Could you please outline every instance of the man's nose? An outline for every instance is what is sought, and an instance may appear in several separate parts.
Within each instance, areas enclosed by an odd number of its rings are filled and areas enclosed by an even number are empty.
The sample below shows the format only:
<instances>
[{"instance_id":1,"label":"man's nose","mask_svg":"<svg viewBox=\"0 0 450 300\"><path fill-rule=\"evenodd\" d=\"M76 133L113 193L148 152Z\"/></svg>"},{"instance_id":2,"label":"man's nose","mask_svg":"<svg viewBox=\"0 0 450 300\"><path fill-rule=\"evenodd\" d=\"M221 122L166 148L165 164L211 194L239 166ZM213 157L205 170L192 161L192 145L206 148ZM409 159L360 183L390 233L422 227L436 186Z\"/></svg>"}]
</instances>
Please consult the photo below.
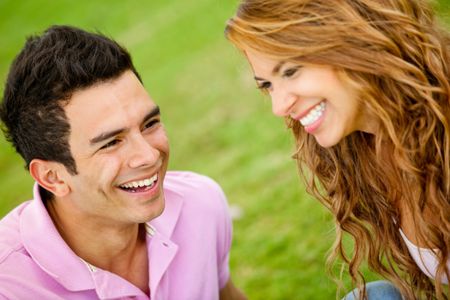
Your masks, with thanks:
<instances>
[{"instance_id":1,"label":"man's nose","mask_svg":"<svg viewBox=\"0 0 450 300\"><path fill-rule=\"evenodd\" d=\"M273 114L280 117L284 117L289 116L295 103L296 99L295 95L292 94L281 90L279 91L274 91L271 93L272 105L272 110Z\"/></svg>"},{"instance_id":2,"label":"man's nose","mask_svg":"<svg viewBox=\"0 0 450 300\"><path fill-rule=\"evenodd\" d=\"M159 150L152 146L152 144L141 134L133 137L130 146L130 150L129 167L132 168L150 167L154 165L158 160L160 156Z\"/></svg>"}]
</instances>

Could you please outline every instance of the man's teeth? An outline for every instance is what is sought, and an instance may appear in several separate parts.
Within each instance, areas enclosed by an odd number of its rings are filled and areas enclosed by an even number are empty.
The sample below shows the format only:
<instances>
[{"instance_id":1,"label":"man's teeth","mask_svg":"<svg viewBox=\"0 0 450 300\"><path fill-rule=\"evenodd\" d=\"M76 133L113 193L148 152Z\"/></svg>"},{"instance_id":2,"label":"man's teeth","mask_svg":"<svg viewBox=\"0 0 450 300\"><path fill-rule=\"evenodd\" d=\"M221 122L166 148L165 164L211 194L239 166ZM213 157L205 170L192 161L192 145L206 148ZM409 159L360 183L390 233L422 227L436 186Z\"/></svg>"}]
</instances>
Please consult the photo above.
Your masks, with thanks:
<instances>
[{"instance_id":1,"label":"man's teeth","mask_svg":"<svg viewBox=\"0 0 450 300\"><path fill-rule=\"evenodd\" d=\"M156 173L155 175L148 179L141 180L139 181L135 181L124 184L119 187L123 188L127 188L128 189L142 187L148 187L153 186L153 185L156 181L158 177Z\"/></svg>"},{"instance_id":2,"label":"man's teeth","mask_svg":"<svg viewBox=\"0 0 450 300\"><path fill-rule=\"evenodd\" d=\"M326 106L325 102L321 101L323 102L320 103L310 110L310 112L304 117L300 119L300 123L304 126L308 126L315 122L322 116Z\"/></svg>"}]
</instances>

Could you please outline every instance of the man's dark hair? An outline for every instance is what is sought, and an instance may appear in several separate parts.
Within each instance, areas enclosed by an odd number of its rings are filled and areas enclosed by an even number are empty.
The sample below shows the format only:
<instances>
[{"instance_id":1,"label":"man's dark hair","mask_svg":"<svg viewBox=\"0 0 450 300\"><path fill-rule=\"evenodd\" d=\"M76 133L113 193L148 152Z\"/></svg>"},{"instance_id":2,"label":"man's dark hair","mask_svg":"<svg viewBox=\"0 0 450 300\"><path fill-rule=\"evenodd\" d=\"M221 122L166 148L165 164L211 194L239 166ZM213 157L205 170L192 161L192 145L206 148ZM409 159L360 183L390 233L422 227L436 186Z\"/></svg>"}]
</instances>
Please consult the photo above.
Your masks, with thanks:
<instances>
[{"instance_id":1,"label":"man's dark hair","mask_svg":"<svg viewBox=\"0 0 450 300\"><path fill-rule=\"evenodd\" d=\"M88 32L69 26L52 26L40 36L33 36L27 39L25 45L14 61L9 72L0 109L0 117L4 125L3 130L7 139L12 143L16 150L24 159L28 168L32 159L40 159L62 163L71 174L77 174L77 168L71 153L68 141L70 127L63 108L74 92L91 86L97 83L119 77L125 70L132 70L140 80L140 77L133 65L129 53L116 42L101 34Z\"/></svg>"}]
</instances>

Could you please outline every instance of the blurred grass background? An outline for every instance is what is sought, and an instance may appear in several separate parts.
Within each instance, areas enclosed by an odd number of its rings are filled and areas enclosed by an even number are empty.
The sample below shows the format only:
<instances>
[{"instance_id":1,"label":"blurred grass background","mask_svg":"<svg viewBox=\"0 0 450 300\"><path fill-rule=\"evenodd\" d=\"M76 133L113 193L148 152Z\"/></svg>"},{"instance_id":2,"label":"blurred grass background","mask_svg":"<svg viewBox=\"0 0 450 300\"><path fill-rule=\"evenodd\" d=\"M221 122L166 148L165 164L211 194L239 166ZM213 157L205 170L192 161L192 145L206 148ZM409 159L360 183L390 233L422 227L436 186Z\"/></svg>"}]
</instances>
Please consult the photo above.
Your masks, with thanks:
<instances>
[{"instance_id":1,"label":"blurred grass background","mask_svg":"<svg viewBox=\"0 0 450 300\"><path fill-rule=\"evenodd\" d=\"M104 1L0 0L0 68L1 94L10 63L24 43L26 36L41 32L51 24L70 24L89 30L97 30L112 37L128 48L149 92L161 108L163 117L171 142L171 154L170 169L191 170L209 175L221 184L231 204L242 208L243 216L234 221L234 241L231 255L232 275L235 282L252 299L335 299L336 285L325 275L325 258L334 238L332 218L317 202L307 195L299 181L294 161L290 157L293 152L293 141L282 120L271 116L270 100L257 93L250 70L243 58L223 37L223 30L226 19L232 16L237 5L237 0L202 0ZM19 203L31 197L32 180L23 167L23 163L1 135L0 140L0 217L5 214ZM437 1L437 12L450 24L450 0ZM375 278L372 274L368 274L370 280Z\"/></svg>"}]
</instances>

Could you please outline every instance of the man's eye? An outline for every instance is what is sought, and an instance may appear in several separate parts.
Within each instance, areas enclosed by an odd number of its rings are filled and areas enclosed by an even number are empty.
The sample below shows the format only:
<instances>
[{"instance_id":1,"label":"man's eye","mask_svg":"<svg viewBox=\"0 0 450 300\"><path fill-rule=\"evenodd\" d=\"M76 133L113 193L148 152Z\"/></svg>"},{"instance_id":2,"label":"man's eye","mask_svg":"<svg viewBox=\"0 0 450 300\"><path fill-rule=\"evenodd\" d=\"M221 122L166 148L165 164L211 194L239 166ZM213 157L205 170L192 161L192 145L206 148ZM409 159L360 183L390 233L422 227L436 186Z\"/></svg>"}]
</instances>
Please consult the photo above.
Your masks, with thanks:
<instances>
[{"instance_id":1,"label":"man's eye","mask_svg":"<svg viewBox=\"0 0 450 300\"><path fill-rule=\"evenodd\" d=\"M120 142L120 140L116 139L114 140L113 140L102 146L100 149L105 149L110 148L116 145Z\"/></svg>"},{"instance_id":2,"label":"man's eye","mask_svg":"<svg viewBox=\"0 0 450 300\"><path fill-rule=\"evenodd\" d=\"M295 75L299 68L297 67L293 68L291 68L284 71L283 73L283 77L288 78L293 76L294 75Z\"/></svg>"},{"instance_id":3,"label":"man's eye","mask_svg":"<svg viewBox=\"0 0 450 300\"><path fill-rule=\"evenodd\" d=\"M271 83L267 81L262 82L257 84L257 88L263 91L266 91L270 89L271 87Z\"/></svg>"},{"instance_id":4,"label":"man's eye","mask_svg":"<svg viewBox=\"0 0 450 300\"><path fill-rule=\"evenodd\" d=\"M161 121L158 119L154 119L150 121L144 125L144 129L150 128L151 127L159 123Z\"/></svg>"}]
</instances>

